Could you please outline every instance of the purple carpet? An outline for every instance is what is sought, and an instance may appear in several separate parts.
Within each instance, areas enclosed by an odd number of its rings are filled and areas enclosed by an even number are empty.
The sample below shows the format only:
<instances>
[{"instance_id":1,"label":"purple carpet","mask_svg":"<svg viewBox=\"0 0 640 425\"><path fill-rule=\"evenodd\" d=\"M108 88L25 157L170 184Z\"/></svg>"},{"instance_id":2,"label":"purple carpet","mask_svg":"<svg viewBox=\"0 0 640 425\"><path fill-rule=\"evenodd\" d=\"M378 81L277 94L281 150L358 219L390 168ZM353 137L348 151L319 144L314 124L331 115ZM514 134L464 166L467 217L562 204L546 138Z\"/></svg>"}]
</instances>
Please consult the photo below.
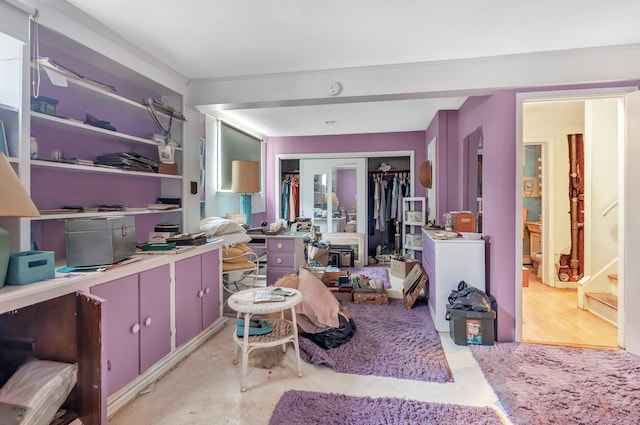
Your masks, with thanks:
<instances>
[{"instance_id":1,"label":"purple carpet","mask_svg":"<svg viewBox=\"0 0 640 425\"><path fill-rule=\"evenodd\" d=\"M640 423L640 358L624 351L618 351L552 346L523 343L504 343L491 346L470 346L473 354L514 424L542 425L551 424L614 425L628 425Z\"/></svg>"},{"instance_id":2,"label":"purple carpet","mask_svg":"<svg viewBox=\"0 0 640 425\"><path fill-rule=\"evenodd\" d=\"M340 267L340 270L343 271L349 270L351 273L351 275L358 275L362 274L368 277L374 281L376 280L380 280L384 283L384 287L388 289L391 288L389 277L389 268L383 267L368 266L366 267Z\"/></svg>"},{"instance_id":3,"label":"purple carpet","mask_svg":"<svg viewBox=\"0 0 640 425\"><path fill-rule=\"evenodd\" d=\"M371 375L442 383L453 381L440 341L424 301L416 303L412 309L406 309L401 299L391 299L388 305L377 305L344 303L356 324L356 333L350 341L336 348L325 350L303 336L299 340L302 359L309 363L319 365L324 364L338 372L361 375Z\"/></svg>"},{"instance_id":4,"label":"purple carpet","mask_svg":"<svg viewBox=\"0 0 640 425\"><path fill-rule=\"evenodd\" d=\"M269 425L334 425L338 424L343 425L418 424L423 425L502 425L501 421L495 412L490 407L472 407L459 405L421 402L419 401L385 397L378 398L349 396L345 395L291 390L285 392L278 402L270 419Z\"/></svg>"}]
</instances>

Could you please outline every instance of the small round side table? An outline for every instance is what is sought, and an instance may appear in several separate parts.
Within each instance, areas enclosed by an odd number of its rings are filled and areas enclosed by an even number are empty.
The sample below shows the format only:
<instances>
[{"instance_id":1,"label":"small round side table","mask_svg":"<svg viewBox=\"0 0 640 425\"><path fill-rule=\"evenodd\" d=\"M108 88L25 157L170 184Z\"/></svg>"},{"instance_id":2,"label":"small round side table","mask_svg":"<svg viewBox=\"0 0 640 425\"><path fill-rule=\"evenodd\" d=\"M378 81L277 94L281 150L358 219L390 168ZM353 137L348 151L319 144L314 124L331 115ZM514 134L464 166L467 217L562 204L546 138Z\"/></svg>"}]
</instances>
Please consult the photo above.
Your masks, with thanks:
<instances>
[{"instance_id":1,"label":"small round side table","mask_svg":"<svg viewBox=\"0 0 640 425\"><path fill-rule=\"evenodd\" d=\"M256 348L264 348L282 345L282 351L286 353L286 343L291 342L294 346L298 378L302 375L295 307L301 300L301 292L295 289L285 288L294 294L286 297L284 301L257 303L253 302L254 297L259 288L252 288L232 294L228 300L228 306L237 312L237 319L244 318L244 331L242 337L238 337L237 331L232 334L236 344L233 363L238 364L238 348L242 349L241 391L246 392L246 383L249 353ZM266 314L280 312L280 319L273 320L274 327L272 332L263 335L249 336L250 318L256 314ZM291 320L284 319L284 313L289 308L291 312Z\"/></svg>"}]
</instances>

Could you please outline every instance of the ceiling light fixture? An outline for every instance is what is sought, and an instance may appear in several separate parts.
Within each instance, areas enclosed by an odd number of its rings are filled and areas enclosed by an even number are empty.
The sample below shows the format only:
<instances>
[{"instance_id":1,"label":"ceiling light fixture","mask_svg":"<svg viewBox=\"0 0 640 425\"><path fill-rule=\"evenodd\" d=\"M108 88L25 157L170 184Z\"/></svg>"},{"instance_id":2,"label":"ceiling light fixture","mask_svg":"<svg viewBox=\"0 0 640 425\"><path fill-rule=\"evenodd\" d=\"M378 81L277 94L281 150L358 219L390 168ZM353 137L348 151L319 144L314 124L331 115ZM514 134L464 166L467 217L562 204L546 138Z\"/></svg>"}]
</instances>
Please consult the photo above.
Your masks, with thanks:
<instances>
[{"instance_id":1,"label":"ceiling light fixture","mask_svg":"<svg viewBox=\"0 0 640 425\"><path fill-rule=\"evenodd\" d=\"M325 120L325 125L333 125L337 124L337 121L335 120L327 120L326 122Z\"/></svg>"}]
</instances>

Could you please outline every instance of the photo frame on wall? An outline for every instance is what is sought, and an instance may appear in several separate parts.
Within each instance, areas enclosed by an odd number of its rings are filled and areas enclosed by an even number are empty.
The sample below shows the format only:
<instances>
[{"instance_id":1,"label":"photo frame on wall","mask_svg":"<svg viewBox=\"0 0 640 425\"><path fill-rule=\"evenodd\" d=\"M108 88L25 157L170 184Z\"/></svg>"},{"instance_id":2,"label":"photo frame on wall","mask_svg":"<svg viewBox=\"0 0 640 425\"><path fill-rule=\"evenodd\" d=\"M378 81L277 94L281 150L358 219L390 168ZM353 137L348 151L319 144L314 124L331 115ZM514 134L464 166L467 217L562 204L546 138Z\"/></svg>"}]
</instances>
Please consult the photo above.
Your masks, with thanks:
<instances>
[{"instance_id":1,"label":"photo frame on wall","mask_svg":"<svg viewBox=\"0 0 640 425\"><path fill-rule=\"evenodd\" d=\"M4 121L0 120L0 152L4 154L5 156L9 156L9 152L8 145L7 137L5 129Z\"/></svg>"}]
</instances>

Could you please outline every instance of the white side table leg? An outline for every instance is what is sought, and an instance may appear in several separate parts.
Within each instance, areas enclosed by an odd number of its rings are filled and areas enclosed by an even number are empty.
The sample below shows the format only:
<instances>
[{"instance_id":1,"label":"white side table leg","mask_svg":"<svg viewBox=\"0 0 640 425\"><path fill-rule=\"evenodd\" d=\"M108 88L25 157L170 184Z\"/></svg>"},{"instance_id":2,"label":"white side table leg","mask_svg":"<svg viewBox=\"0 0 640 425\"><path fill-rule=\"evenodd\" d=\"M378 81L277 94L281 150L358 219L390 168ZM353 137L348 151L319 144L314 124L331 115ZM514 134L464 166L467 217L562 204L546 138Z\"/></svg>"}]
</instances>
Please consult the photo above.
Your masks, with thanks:
<instances>
[{"instance_id":1,"label":"white side table leg","mask_svg":"<svg viewBox=\"0 0 640 425\"><path fill-rule=\"evenodd\" d=\"M301 368L301 363L299 347L298 334L296 315L295 311L295 307L292 307L291 310L292 317L293 335L293 341L295 353L297 370L297 376L302 378L303 374Z\"/></svg>"},{"instance_id":2,"label":"white side table leg","mask_svg":"<svg viewBox=\"0 0 640 425\"><path fill-rule=\"evenodd\" d=\"M244 330L242 344L242 356L241 379L241 392L246 392L246 386L248 366L249 344L249 329L250 319L252 315L251 313L244 313Z\"/></svg>"}]
</instances>

